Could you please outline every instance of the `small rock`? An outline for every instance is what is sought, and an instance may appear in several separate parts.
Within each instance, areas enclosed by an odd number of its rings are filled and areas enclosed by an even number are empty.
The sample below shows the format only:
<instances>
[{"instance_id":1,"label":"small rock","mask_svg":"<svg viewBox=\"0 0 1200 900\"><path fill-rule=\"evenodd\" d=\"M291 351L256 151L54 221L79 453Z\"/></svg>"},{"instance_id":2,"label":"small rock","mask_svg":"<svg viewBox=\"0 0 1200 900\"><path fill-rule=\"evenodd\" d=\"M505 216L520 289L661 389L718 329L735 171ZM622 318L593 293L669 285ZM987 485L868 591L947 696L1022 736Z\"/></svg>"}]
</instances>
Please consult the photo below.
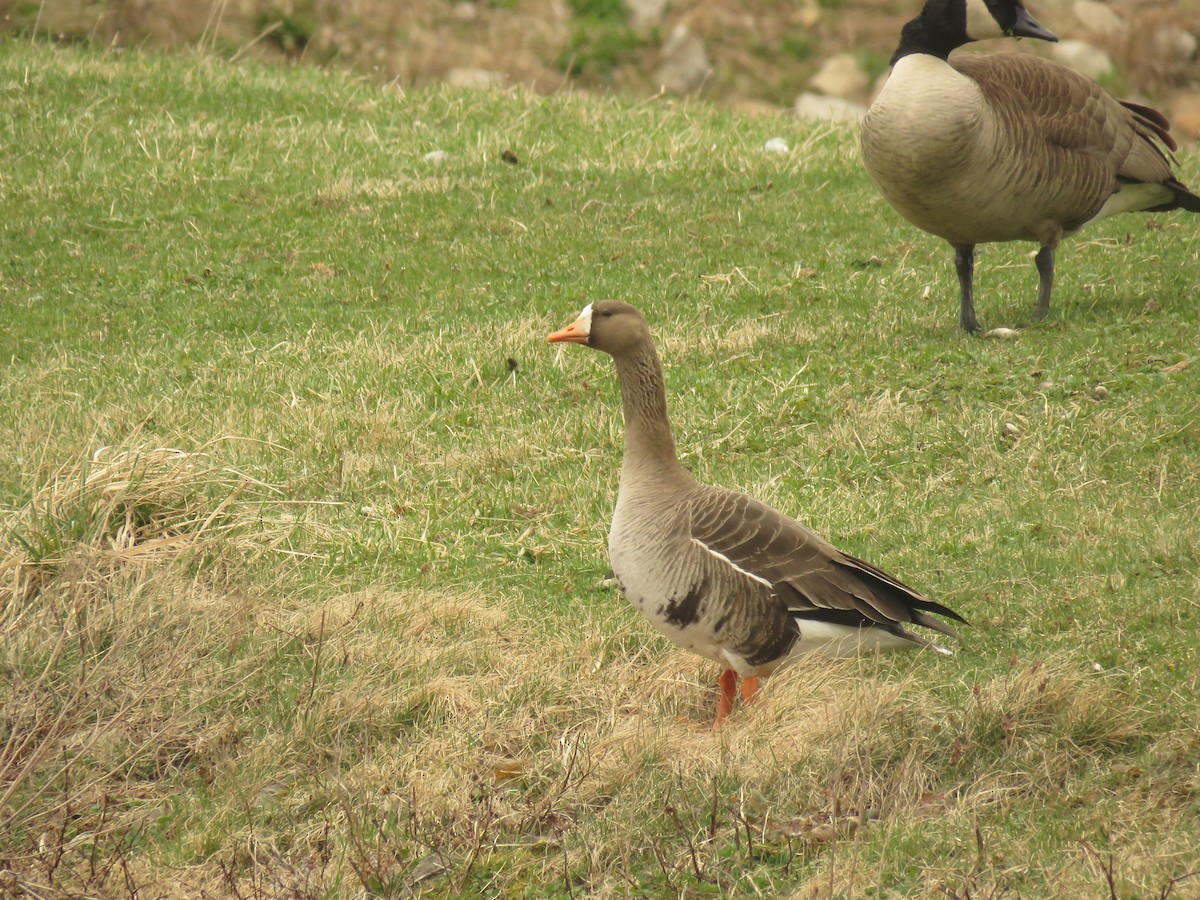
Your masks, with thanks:
<instances>
[{"instance_id":1,"label":"small rock","mask_svg":"<svg viewBox=\"0 0 1200 900\"><path fill-rule=\"evenodd\" d=\"M1011 422L1007 422L1003 425L1002 432L1002 436L1007 440L1015 442L1021 436L1021 429L1015 424Z\"/></svg>"},{"instance_id":2,"label":"small rock","mask_svg":"<svg viewBox=\"0 0 1200 900\"><path fill-rule=\"evenodd\" d=\"M465 0L460 1L453 6L453 13L455 18L461 21L471 21L477 18L478 14L478 8L476 3Z\"/></svg>"},{"instance_id":3,"label":"small rock","mask_svg":"<svg viewBox=\"0 0 1200 900\"><path fill-rule=\"evenodd\" d=\"M1090 668L1093 672L1098 673L1104 672L1105 670L1102 664L1097 661L1093 661Z\"/></svg>"},{"instance_id":4,"label":"small rock","mask_svg":"<svg viewBox=\"0 0 1200 900\"><path fill-rule=\"evenodd\" d=\"M1054 382L1049 380L1045 380L1038 383L1037 390L1044 393L1050 390L1054 387Z\"/></svg>"},{"instance_id":5,"label":"small rock","mask_svg":"<svg viewBox=\"0 0 1200 900\"><path fill-rule=\"evenodd\" d=\"M820 22L822 18L822 9L818 0L803 0L799 7L792 10L792 22L800 29L806 31L814 29Z\"/></svg>"},{"instance_id":6,"label":"small rock","mask_svg":"<svg viewBox=\"0 0 1200 900\"><path fill-rule=\"evenodd\" d=\"M1121 17L1106 4L1095 0L1076 0L1072 8L1076 18L1089 35L1100 39L1111 40L1120 38L1125 33L1125 25Z\"/></svg>"},{"instance_id":7,"label":"small rock","mask_svg":"<svg viewBox=\"0 0 1200 900\"><path fill-rule=\"evenodd\" d=\"M862 105L834 97L830 97L806 92L800 95L795 102L794 111L797 117L807 121L861 123L866 113L866 108Z\"/></svg>"},{"instance_id":8,"label":"small rock","mask_svg":"<svg viewBox=\"0 0 1200 900\"><path fill-rule=\"evenodd\" d=\"M440 165L448 160L449 155L446 151L440 150L433 150L424 155L423 160L433 165Z\"/></svg>"},{"instance_id":9,"label":"small rock","mask_svg":"<svg viewBox=\"0 0 1200 900\"><path fill-rule=\"evenodd\" d=\"M1093 389L1091 393L1094 399L1100 401L1105 400L1109 395L1109 390L1102 384L1097 384Z\"/></svg>"},{"instance_id":10,"label":"small rock","mask_svg":"<svg viewBox=\"0 0 1200 900\"><path fill-rule=\"evenodd\" d=\"M771 154L785 154L791 151L787 143L783 138L776 137L770 139L764 144L762 149L764 153Z\"/></svg>"},{"instance_id":11,"label":"small rock","mask_svg":"<svg viewBox=\"0 0 1200 900\"><path fill-rule=\"evenodd\" d=\"M810 87L826 96L844 99L864 96L871 84L871 79L853 54L843 53L829 57L809 82Z\"/></svg>"},{"instance_id":12,"label":"small rock","mask_svg":"<svg viewBox=\"0 0 1200 900\"><path fill-rule=\"evenodd\" d=\"M457 67L449 70L445 76L445 82L454 87L474 89L487 89L503 87L507 81L507 75L502 72L473 67Z\"/></svg>"},{"instance_id":13,"label":"small rock","mask_svg":"<svg viewBox=\"0 0 1200 900\"><path fill-rule=\"evenodd\" d=\"M1150 48L1156 59L1170 66L1189 62L1195 58L1200 42L1194 34L1175 25L1162 25L1155 32L1152 38Z\"/></svg>"},{"instance_id":14,"label":"small rock","mask_svg":"<svg viewBox=\"0 0 1200 900\"><path fill-rule=\"evenodd\" d=\"M628 13L629 23L633 28L641 34L645 34L662 24L667 5L666 0L625 0L624 5Z\"/></svg>"},{"instance_id":15,"label":"small rock","mask_svg":"<svg viewBox=\"0 0 1200 900\"><path fill-rule=\"evenodd\" d=\"M984 337L1000 339L1011 339L1021 334L1018 330L1005 327L997 327L984 332L982 336Z\"/></svg>"},{"instance_id":16,"label":"small rock","mask_svg":"<svg viewBox=\"0 0 1200 900\"><path fill-rule=\"evenodd\" d=\"M1086 42L1077 40L1065 40L1050 45L1050 54L1053 59L1094 80L1111 73L1114 68L1110 57L1102 50Z\"/></svg>"},{"instance_id":17,"label":"small rock","mask_svg":"<svg viewBox=\"0 0 1200 900\"><path fill-rule=\"evenodd\" d=\"M453 860L447 855L436 850L423 858L414 865L408 877L408 884L411 888L434 878L447 875L453 869Z\"/></svg>"},{"instance_id":18,"label":"small rock","mask_svg":"<svg viewBox=\"0 0 1200 900\"><path fill-rule=\"evenodd\" d=\"M711 72L711 68L703 42L700 37L693 33L685 25L679 25L674 30L662 49L662 61L654 77L664 90L679 94L691 93L701 88Z\"/></svg>"}]
</instances>

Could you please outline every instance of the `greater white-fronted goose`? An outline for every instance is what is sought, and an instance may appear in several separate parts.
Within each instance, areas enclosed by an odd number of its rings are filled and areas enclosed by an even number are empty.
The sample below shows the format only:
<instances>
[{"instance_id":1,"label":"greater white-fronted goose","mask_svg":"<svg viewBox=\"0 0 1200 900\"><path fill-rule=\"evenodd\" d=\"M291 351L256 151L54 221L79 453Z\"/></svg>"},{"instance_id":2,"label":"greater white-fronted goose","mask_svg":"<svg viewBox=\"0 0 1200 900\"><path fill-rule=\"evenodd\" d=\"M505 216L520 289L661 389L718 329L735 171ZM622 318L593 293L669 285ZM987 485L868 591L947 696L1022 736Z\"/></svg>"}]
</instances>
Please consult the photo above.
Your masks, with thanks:
<instances>
[{"instance_id":1,"label":"greater white-fronted goose","mask_svg":"<svg viewBox=\"0 0 1200 900\"><path fill-rule=\"evenodd\" d=\"M860 138L865 168L887 201L913 224L953 245L961 294L960 326L966 331L978 330L973 300L974 249L977 243L1030 240L1041 246L1035 258L1040 283L1034 315L1041 319L1048 313L1053 280L1055 251L1061 239L1100 219L1119 212L1183 209L1200 213L1200 198L1176 179L1172 171L1174 144L1164 115L1148 107L1114 98L1091 80L1060 64L1023 54L948 54L971 41L1006 36L1058 40L1014 0L927 0L918 17L904 25L889 78L865 117Z\"/></svg>"},{"instance_id":2,"label":"greater white-fronted goose","mask_svg":"<svg viewBox=\"0 0 1200 900\"><path fill-rule=\"evenodd\" d=\"M715 727L719 726L731 710L739 676L747 700L757 692L757 678L771 673L790 656L815 651L840 657L875 650L923 647L950 652L905 628L916 624L954 637L954 631L929 613L965 622L956 612L928 599L876 567L844 553L795 520L742 493L699 483L680 465L668 417L662 369L646 320L636 308L622 301L604 300L587 306L573 323L548 336L547 341L580 343L612 355L620 382L625 428L625 443L618 496L609 538L610 563L622 592L657 629L677 644L724 666Z\"/></svg>"}]
</instances>

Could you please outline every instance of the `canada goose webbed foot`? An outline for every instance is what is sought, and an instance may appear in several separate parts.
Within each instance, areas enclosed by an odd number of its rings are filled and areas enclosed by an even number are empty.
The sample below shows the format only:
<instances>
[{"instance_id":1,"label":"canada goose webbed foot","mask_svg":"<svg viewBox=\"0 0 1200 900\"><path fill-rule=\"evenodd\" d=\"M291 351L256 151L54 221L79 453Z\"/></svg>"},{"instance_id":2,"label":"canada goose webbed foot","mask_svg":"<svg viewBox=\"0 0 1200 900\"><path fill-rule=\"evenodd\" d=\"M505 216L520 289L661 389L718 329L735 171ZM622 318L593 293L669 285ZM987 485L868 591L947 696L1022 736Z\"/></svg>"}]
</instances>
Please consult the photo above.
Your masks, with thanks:
<instances>
[{"instance_id":1,"label":"canada goose webbed foot","mask_svg":"<svg viewBox=\"0 0 1200 900\"><path fill-rule=\"evenodd\" d=\"M1039 290L1034 314L1036 319L1044 319L1048 315L1051 293L1054 277L1054 269L1055 251L1053 247L1043 246L1035 256L1035 263L1039 276Z\"/></svg>"},{"instance_id":2,"label":"canada goose webbed foot","mask_svg":"<svg viewBox=\"0 0 1200 900\"><path fill-rule=\"evenodd\" d=\"M974 245L953 245L955 250L955 262L961 293L960 325L963 331L970 333L979 332L979 325L975 313L973 295Z\"/></svg>"}]
</instances>

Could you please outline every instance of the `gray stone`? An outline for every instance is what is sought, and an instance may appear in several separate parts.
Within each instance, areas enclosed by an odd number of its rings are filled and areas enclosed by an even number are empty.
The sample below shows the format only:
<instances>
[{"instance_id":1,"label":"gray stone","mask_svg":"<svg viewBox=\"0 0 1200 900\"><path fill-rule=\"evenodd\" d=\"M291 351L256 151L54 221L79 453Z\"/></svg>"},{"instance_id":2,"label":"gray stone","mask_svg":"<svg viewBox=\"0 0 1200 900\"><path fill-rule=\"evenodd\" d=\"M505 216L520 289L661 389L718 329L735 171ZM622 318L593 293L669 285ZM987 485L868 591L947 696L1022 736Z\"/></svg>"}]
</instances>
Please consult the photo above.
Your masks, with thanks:
<instances>
[{"instance_id":1,"label":"gray stone","mask_svg":"<svg viewBox=\"0 0 1200 900\"><path fill-rule=\"evenodd\" d=\"M1154 33L1151 44L1151 48L1155 56L1169 65L1190 62L1197 55L1198 41L1195 35L1175 25L1162 25Z\"/></svg>"},{"instance_id":2,"label":"gray stone","mask_svg":"<svg viewBox=\"0 0 1200 900\"><path fill-rule=\"evenodd\" d=\"M507 82L507 75L503 72L471 67L458 67L448 70L445 76L445 82L454 87L478 89L485 89L503 87Z\"/></svg>"},{"instance_id":3,"label":"gray stone","mask_svg":"<svg viewBox=\"0 0 1200 900\"><path fill-rule=\"evenodd\" d=\"M678 25L674 30L662 49L662 61L655 74L656 82L664 89L675 94L687 94L698 90L709 76L711 68L703 41L683 25Z\"/></svg>"},{"instance_id":4,"label":"gray stone","mask_svg":"<svg viewBox=\"0 0 1200 900\"><path fill-rule=\"evenodd\" d=\"M1050 56L1059 62L1092 79L1097 79L1112 72L1114 67L1110 57L1103 51L1087 42L1076 40L1064 40L1050 45Z\"/></svg>"},{"instance_id":5,"label":"gray stone","mask_svg":"<svg viewBox=\"0 0 1200 900\"><path fill-rule=\"evenodd\" d=\"M794 106L794 111L797 117L809 121L860 123L867 112L863 105L839 98L810 93L803 93L797 99Z\"/></svg>"},{"instance_id":6,"label":"gray stone","mask_svg":"<svg viewBox=\"0 0 1200 900\"><path fill-rule=\"evenodd\" d=\"M1119 38L1125 33L1125 24L1121 17L1106 4L1097 0L1075 0L1072 9L1075 16L1089 36L1105 40L1114 40Z\"/></svg>"},{"instance_id":7,"label":"gray stone","mask_svg":"<svg viewBox=\"0 0 1200 900\"><path fill-rule=\"evenodd\" d=\"M661 24L665 14L668 0L625 0L625 6L628 12L630 25L640 33L645 34Z\"/></svg>"},{"instance_id":8,"label":"gray stone","mask_svg":"<svg viewBox=\"0 0 1200 900\"><path fill-rule=\"evenodd\" d=\"M820 93L827 96L845 99L864 96L870 86L870 77L863 69L853 54L843 53L834 55L827 59L818 71L809 81L809 86Z\"/></svg>"}]
</instances>

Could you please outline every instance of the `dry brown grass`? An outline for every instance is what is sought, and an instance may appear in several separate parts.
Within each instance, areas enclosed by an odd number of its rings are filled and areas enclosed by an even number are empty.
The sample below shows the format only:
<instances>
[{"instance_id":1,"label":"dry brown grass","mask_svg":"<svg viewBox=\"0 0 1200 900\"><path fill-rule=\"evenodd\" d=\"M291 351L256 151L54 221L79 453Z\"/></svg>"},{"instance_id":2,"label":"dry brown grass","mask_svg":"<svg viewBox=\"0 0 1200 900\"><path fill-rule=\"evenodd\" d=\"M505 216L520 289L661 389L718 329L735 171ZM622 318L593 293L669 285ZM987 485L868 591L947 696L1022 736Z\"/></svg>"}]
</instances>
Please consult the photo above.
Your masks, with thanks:
<instances>
[{"instance_id":1,"label":"dry brown grass","mask_svg":"<svg viewBox=\"0 0 1200 900\"><path fill-rule=\"evenodd\" d=\"M645 881L649 864L667 893L706 882L727 892L771 884L794 864L812 869L801 897L864 890L879 871L859 851L865 833L902 843L907 829L929 827L967 834L979 818L1074 796L1080 771L1103 768L1144 735L1145 714L1106 678L1064 657L1025 664L946 698L931 695L921 671L945 662L931 655L840 662L802 660L769 681L757 706L739 711L721 733L706 730L714 700L712 667L653 638L616 596L595 592L570 616L550 626L529 616L513 588L338 592L317 604L243 589L233 548L255 507L233 482L205 504L183 486L227 470L178 451L134 454L125 451L52 480L38 492L41 515L81 496L99 498L91 540L43 559L39 575L9 579L5 612L4 746L0 754L1 832L18 837L4 853L13 883L30 892L138 890L166 895L315 896L364 889L394 894L423 886L454 895L486 866L498 887L516 893L570 874L573 884L598 896L620 896ZM984 896L1002 890L1006 871L985 846L927 871L916 895ZM1126 884L1139 864L1149 885L1171 870L1135 843L1112 864L1081 849L1080 866L1060 875L1088 893L1114 864ZM179 849L192 867L171 873L130 850L147 825L168 811L180 817ZM204 781L212 808L190 813L172 806L178 779ZM224 566L190 570L180 552L198 553L201 540ZM26 552L10 570L35 566Z\"/></svg>"},{"instance_id":2,"label":"dry brown grass","mask_svg":"<svg viewBox=\"0 0 1200 900\"><path fill-rule=\"evenodd\" d=\"M262 661L231 662L229 649L238 642L246 599L229 570L284 542L293 528L268 512L269 486L215 461L208 451L128 447L102 449L45 477L25 507L4 514L0 582L0 643L3 647L0 734L0 834L7 835L7 864L52 892L61 879L103 888L110 878L126 877L128 843L137 830L135 809L156 793L154 785L180 769L199 767L237 737L241 728L233 715L203 712L262 667Z\"/></svg>"},{"instance_id":3,"label":"dry brown grass","mask_svg":"<svg viewBox=\"0 0 1200 900\"><path fill-rule=\"evenodd\" d=\"M1142 715L1103 678L1062 659L1026 666L970 692L966 704L929 696L915 670L935 659L919 659L909 675L875 659L846 663L803 661L771 681L757 706L742 712L721 733L708 732L714 671L688 654L648 641L642 625L604 602L583 611L570 632L550 636L515 613L512 598L488 599L477 589L450 594L377 591L337 598L319 612L298 609L270 623L342 660L344 679L312 697L301 746L285 750L273 743L254 752L295 760L272 777L286 784L279 801L302 822L301 809L324 796L327 830L310 825L288 836L290 865L331 837L342 846L330 865L358 873L386 881L412 877L414 845L444 856L451 885L463 889L474 865L503 866L507 885L544 884L565 870L588 872L588 887L600 896L618 896L642 878L643 855L656 854L669 884L694 875L730 887L737 881L721 863L735 831L746 844L744 865L753 865L756 852L813 854L827 843L843 841L852 857L857 828L900 830L928 815L969 822L986 807L1014 804L1063 790L1065 778L1085 760L1121 749L1139 736ZM371 747L339 773L313 771L303 758L344 759L354 730L381 735L389 721L409 723L395 742L371 738ZM657 835L646 825L665 820L676 835Z\"/></svg>"},{"instance_id":4,"label":"dry brown grass","mask_svg":"<svg viewBox=\"0 0 1200 900\"><path fill-rule=\"evenodd\" d=\"M166 558L175 558L219 544L225 550L250 528L263 524L262 508L240 501L247 488L262 494L268 486L235 469L217 464L205 450L192 452L171 448L102 447L85 460L70 463L46 477L25 506L5 516L3 554L0 558L0 594L6 598L6 617L14 614L40 593L47 580L61 575L65 569L83 567L91 579L100 579Z\"/></svg>"}]
</instances>

